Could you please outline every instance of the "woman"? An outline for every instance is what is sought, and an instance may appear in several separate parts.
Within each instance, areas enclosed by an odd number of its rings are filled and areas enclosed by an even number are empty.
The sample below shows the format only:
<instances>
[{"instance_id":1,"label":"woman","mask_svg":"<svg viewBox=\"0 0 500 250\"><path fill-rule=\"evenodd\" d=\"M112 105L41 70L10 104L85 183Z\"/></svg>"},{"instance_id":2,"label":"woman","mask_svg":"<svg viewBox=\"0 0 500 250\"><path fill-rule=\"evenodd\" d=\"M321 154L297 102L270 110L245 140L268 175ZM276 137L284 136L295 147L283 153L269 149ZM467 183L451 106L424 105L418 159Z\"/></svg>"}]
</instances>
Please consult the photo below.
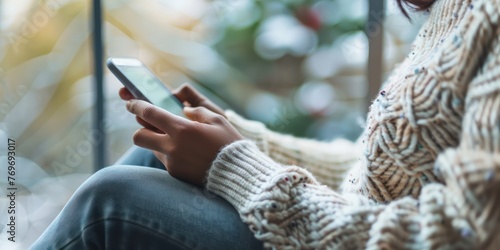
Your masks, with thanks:
<instances>
[{"instance_id":1,"label":"woman","mask_svg":"<svg viewBox=\"0 0 500 250\"><path fill-rule=\"evenodd\" d=\"M128 154L122 162L127 164L166 167L168 172L150 168L115 166L101 170L82 185L57 218L34 245L34 249L87 248L244 249L267 248L288 249L363 248L416 249L439 248L485 248L494 246L494 237L499 233L500 200L497 193L500 189L500 0L398 0L399 5L409 4L419 10L430 8L429 20L422 28L407 59L395 70L372 105L368 115L366 129L358 145L342 141L323 143L273 133L257 122L247 121L230 111L224 113L188 85L176 90L176 96L190 106L184 110L189 120L180 118L142 101L132 100L129 92L122 88L120 95L127 103L127 108L144 127L134 134L134 144L152 150L161 163L155 161L147 151L138 149ZM238 215L248 226L252 233L238 220Z\"/></svg>"}]
</instances>

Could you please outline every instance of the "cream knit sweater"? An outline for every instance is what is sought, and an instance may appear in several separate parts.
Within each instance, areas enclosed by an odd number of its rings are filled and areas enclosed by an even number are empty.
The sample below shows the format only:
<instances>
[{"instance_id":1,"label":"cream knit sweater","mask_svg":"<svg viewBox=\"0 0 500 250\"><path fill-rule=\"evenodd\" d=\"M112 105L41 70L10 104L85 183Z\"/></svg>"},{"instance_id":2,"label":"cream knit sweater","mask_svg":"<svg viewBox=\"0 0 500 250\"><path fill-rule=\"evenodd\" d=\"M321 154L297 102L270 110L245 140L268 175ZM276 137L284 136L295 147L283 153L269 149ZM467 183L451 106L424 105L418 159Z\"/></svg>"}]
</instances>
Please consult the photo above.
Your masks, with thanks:
<instances>
[{"instance_id":1,"label":"cream knit sweater","mask_svg":"<svg viewBox=\"0 0 500 250\"><path fill-rule=\"evenodd\" d=\"M289 249L363 248L376 249L473 249L491 247L500 230L500 155L500 0L438 0L432 8L427 22L422 28L410 54L387 81L368 114L365 132L357 144L346 141L320 142L296 138L271 132L259 123L245 120L231 112L227 112L228 119L248 139L232 143L221 150L207 176L207 189L223 197L235 207L258 239L264 242L266 248Z\"/></svg>"}]
</instances>

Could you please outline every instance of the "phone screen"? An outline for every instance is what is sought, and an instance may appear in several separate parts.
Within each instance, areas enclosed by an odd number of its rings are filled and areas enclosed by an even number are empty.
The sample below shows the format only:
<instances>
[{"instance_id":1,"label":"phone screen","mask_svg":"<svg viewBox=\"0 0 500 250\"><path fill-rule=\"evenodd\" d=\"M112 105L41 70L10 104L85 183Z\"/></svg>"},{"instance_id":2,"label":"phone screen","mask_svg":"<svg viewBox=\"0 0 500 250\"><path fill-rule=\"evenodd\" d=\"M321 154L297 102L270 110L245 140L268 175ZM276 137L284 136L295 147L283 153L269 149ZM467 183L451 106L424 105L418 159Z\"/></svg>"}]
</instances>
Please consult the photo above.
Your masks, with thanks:
<instances>
[{"instance_id":1,"label":"phone screen","mask_svg":"<svg viewBox=\"0 0 500 250\"><path fill-rule=\"evenodd\" d=\"M137 66L127 66L121 65L117 66L127 79L134 84L134 85L151 103L168 111L172 113L180 116L184 116L182 105L160 81L145 67Z\"/></svg>"}]
</instances>

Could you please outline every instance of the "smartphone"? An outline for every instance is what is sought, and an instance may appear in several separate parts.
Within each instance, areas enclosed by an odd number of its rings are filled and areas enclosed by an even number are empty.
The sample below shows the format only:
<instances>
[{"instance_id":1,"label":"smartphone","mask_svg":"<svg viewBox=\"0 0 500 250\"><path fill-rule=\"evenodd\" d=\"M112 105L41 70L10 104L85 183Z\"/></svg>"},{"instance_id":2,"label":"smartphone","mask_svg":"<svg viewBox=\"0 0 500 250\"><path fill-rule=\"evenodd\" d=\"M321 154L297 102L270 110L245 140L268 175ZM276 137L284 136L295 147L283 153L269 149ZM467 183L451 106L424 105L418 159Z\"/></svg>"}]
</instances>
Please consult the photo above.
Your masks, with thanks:
<instances>
[{"instance_id":1,"label":"smartphone","mask_svg":"<svg viewBox=\"0 0 500 250\"><path fill-rule=\"evenodd\" d=\"M183 105L169 90L164 83L159 80L140 60L129 58L108 58L106 65L110 70L131 93L135 98L146 101L164 109L178 116L185 117L183 110Z\"/></svg>"}]
</instances>

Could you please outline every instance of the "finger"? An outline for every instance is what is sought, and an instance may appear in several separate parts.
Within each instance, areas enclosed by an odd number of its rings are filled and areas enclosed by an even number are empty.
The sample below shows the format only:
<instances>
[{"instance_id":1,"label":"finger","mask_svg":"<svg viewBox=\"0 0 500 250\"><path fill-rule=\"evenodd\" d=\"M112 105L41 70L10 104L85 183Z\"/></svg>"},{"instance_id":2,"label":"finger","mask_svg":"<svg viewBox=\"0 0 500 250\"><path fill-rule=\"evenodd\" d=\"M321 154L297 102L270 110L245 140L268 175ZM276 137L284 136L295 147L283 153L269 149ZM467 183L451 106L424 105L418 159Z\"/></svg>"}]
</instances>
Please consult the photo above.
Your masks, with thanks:
<instances>
[{"instance_id":1,"label":"finger","mask_svg":"<svg viewBox=\"0 0 500 250\"><path fill-rule=\"evenodd\" d=\"M189 121L179 116L173 114L161 108L155 106L147 102L140 100L132 99L128 100L126 106L128 111L134 114L146 122L170 135L175 134L180 128L188 125Z\"/></svg>"},{"instance_id":2,"label":"finger","mask_svg":"<svg viewBox=\"0 0 500 250\"><path fill-rule=\"evenodd\" d=\"M130 92L129 90L124 87L122 87L119 91L119 95L121 99L126 100L134 99L134 97Z\"/></svg>"},{"instance_id":3,"label":"finger","mask_svg":"<svg viewBox=\"0 0 500 250\"><path fill-rule=\"evenodd\" d=\"M196 108L189 107L185 107L184 110L185 115L190 119L198 122L208 124L212 124L216 123L220 121L220 119L224 119L223 117L218 114L204 107L194 107Z\"/></svg>"},{"instance_id":4,"label":"finger","mask_svg":"<svg viewBox=\"0 0 500 250\"><path fill-rule=\"evenodd\" d=\"M198 104L202 101L204 97L190 84L188 83L184 83L178 88L172 91L173 95L177 97L181 102L187 102L191 104L191 106L198 106Z\"/></svg>"},{"instance_id":5,"label":"finger","mask_svg":"<svg viewBox=\"0 0 500 250\"><path fill-rule=\"evenodd\" d=\"M180 87L173 91L174 96L176 96L182 103L186 102L190 104L185 106L197 107L198 106L203 106L214 112L224 116L224 111L208 99L189 83L183 83Z\"/></svg>"},{"instance_id":6,"label":"finger","mask_svg":"<svg viewBox=\"0 0 500 250\"><path fill-rule=\"evenodd\" d=\"M153 126L139 117L137 116L136 115L136 120L138 123L144 127L157 133L164 134L165 134L165 132Z\"/></svg>"},{"instance_id":7,"label":"finger","mask_svg":"<svg viewBox=\"0 0 500 250\"><path fill-rule=\"evenodd\" d=\"M207 99L206 99L199 103L199 106L201 106L205 107L210 110L220 115L225 117L225 114L224 110L223 110L216 105L214 103Z\"/></svg>"},{"instance_id":8,"label":"finger","mask_svg":"<svg viewBox=\"0 0 500 250\"><path fill-rule=\"evenodd\" d=\"M133 141L135 145L152 150L158 151L162 151L164 143L167 138L167 136L165 135L159 134L151 130L145 128L141 128L136 131L133 136Z\"/></svg>"}]
</instances>

